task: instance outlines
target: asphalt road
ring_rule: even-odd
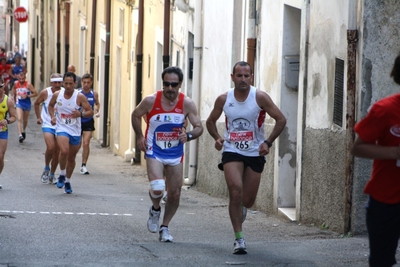
[[[175,243],[162,243],[158,241],[158,234],[150,233],[146,227],[150,202],[147,195],[148,185],[145,169],[139,166],[133,166],[103,147],[96,141],[92,139],[91,152],[88,164],[90,175],[80,175],[79,170],[81,156],[79,151],[77,159],[77,167],[71,181],[73,193],[68,195],[54,185],[42,184],[40,178],[44,164],[44,151],[45,147],[40,127],[31,112],[26,139],[21,145],[18,141],[16,124],[11,125],[8,148],[5,159],[5,167],[0,177],[0,184],[4,185],[0,192],[0,267],[86,266],[227,266],[234,265],[257,266],[367,266],[368,241],[365,236],[343,238],[339,234],[308,225],[303,225],[256,211],[250,211],[244,224],[244,234],[246,239],[248,255],[232,255],[234,237],[228,214],[227,199],[214,198],[197,191],[195,187],[183,189],[180,208],[170,225],[170,231],[174,238]]]

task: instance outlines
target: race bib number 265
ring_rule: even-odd
[[[238,132],[230,132],[229,135],[229,140],[234,143],[235,147],[240,150],[247,150],[251,148],[252,148],[254,137],[254,133],[251,131],[240,131]]]

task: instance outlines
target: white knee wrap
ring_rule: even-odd
[[[150,190],[149,190],[151,197],[155,198],[159,198],[162,197],[165,190],[165,180],[163,179],[158,179],[150,182]],[[155,191],[161,191],[161,193],[156,195],[154,192]]]

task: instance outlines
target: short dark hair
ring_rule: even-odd
[[[232,74],[236,73],[235,72],[236,67],[239,66],[249,66],[250,70],[250,73],[253,74],[252,68],[248,62],[244,61],[240,61],[236,63],[233,67]]]
[[[181,82],[183,81],[183,73],[181,69],[179,67],[171,66],[172,67],[168,67],[163,70],[162,75],[162,80],[164,80],[164,78],[165,74],[169,73],[173,73],[177,75],[180,83]]]
[[[89,79],[88,78],[92,81],[93,81],[93,77],[90,73],[86,73],[82,76],[81,80],[85,79]]]
[[[398,55],[395,60],[394,63],[394,65],[390,74],[390,77],[393,77],[393,79],[396,83],[400,85],[400,55]]]
[[[63,79],[64,81],[66,77],[72,77],[74,82],[76,82],[76,75],[72,72],[66,72],[63,77]]]

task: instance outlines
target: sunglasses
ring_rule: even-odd
[[[0,84],[0,88],[3,88],[5,84]]]
[[[169,87],[170,86],[175,87],[179,85],[179,82],[165,82],[164,80],[163,84],[165,87]]]

